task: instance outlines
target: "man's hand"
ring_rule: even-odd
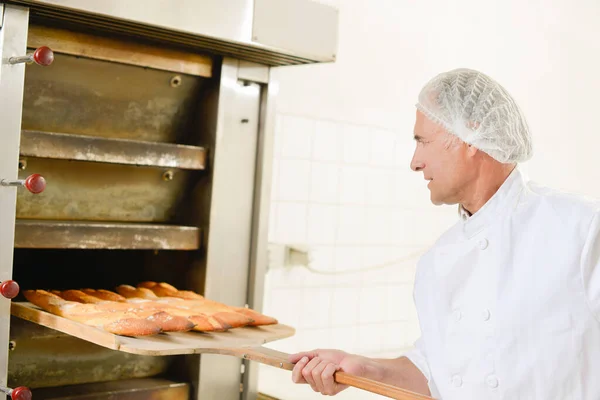
[[[313,351],[294,354],[289,356],[289,361],[296,364],[292,373],[292,380],[296,383],[308,383],[314,391],[319,392],[325,395],[334,395],[347,388],[347,386],[336,383],[333,378],[334,373],[340,370],[356,376],[364,376],[366,371],[366,365],[372,361],[365,357],[354,355],[338,350],[313,350]]]
[[[419,369],[406,357],[401,357],[394,359],[373,359],[336,350],[314,350],[290,355],[289,361],[296,364],[292,373],[292,380],[296,383],[308,383],[314,391],[327,395],[335,395],[348,387],[337,383],[332,379],[335,372],[340,370],[353,375],[370,379],[395,386],[426,395],[431,396],[427,379]]]

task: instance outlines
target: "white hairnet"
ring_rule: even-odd
[[[522,112],[508,92],[499,84],[487,76],[477,71],[466,69],[456,69],[437,76],[427,83],[420,93],[417,108],[433,121],[443,126],[451,133],[502,163],[513,163],[527,161],[532,156],[532,146],[529,128]]]

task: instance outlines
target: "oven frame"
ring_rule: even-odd
[[[275,107],[277,88],[269,81],[270,66],[227,57],[222,59],[218,81],[218,95],[208,101],[207,106],[217,108],[216,121],[208,121],[214,130],[215,152],[208,157],[211,164],[212,184],[209,228],[202,246],[207,255],[204,273],[204,287],[197,289],[211,299],[235,306],[246,306],[261,311],[266,269],[268,224],[272,168]],[[43,68],[35,65],[9,64],[7,58],[26,54],[29,19],[29,8],[0,3],[0,119],[2,126],[0,141],[0,179],[16,180],[18,173],[19,151],[25,68]],[[192,383],[192,399],[253,399],[257,397],[258,367],[255,363],[216,355],[199,355],[186,357],[187,380]],[[0,187],[0,281],[12,279],[15,228],[16,194],[18,189],[14,187]],[[0,297],[0,385],[7,385],[10,330],[10,300]]]

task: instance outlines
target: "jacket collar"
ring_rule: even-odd
[[[510,209],[517,195],[522,191],[525,186],[525,178],[517,166],[507,178],[497,191],[484,205],[479,211],[471,215],[459,205],[459,213],[463,231],[467,238],[471,238],[484,229],[490,224],[506,210]]]

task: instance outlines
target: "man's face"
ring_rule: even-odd
[[[476,161],[474,155],[478,151],[449,133],[444,127],[430,120],[421,112],[417,110],[414,132],[414,136],[416,143],[416,148],[410,165],[412,170],[423,172],[424,178],[429,181],[428,186],[432,203],[436,205],[460,203],[467,184],[477,171]]]

